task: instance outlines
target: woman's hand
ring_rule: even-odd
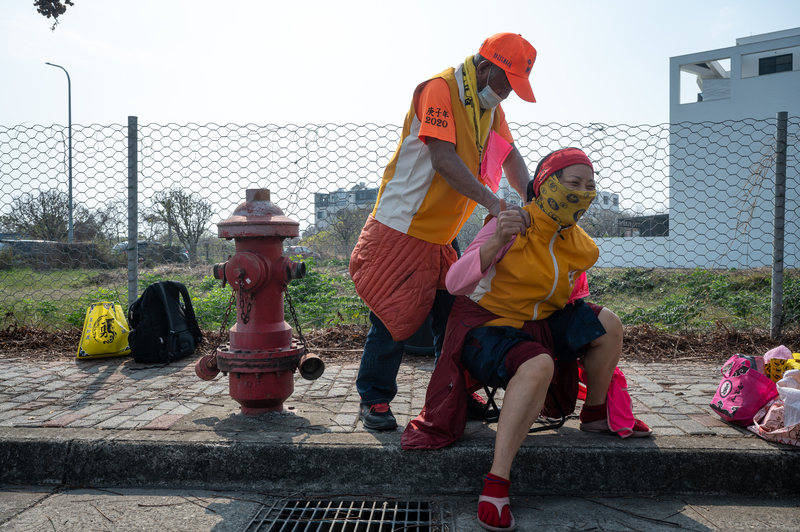
[[[530,225],[530,217],[527,212],[514,205],[509,208],[505,205],[505,201],[501,199],[501,211],[497,218],[497,224],[493,238],[499,246],[501,248],[511,241],[513,237],[519,234],[524,234]]]
[[[530,218],[527,212],[514,205],[511,209],[507,209],[505,201],[500,199],[500,211],[496,223],[495,231],[494,235],[481,245],[480,249],[481,267],[481,271],[485,272],[502,248],[510,242],[519,234],[524,234],[530,224]],[[523,218],[523,214],[528,216]]]

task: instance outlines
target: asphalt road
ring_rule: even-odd
[[[482,531],[475,518],[476,497],[437,497],[415,500],[404,497],[370,497],[363,494],[286,494],[220,491],[107,488],[0,486],[0,531],[151,532],[265,532],[279,529],[271,526],[289,521],[290,530],[327,530],[326,525],[332,520],[344,521],[350,519],[351,527],[343,530],[399,530],[417,532],[451,531],[468,532]],[[618,532],[691,531],[800,531],[800,503],[798,499],[698,496],[665,496],[656,498],[617,497],[613,498],[579,497],[512,497],[512,508],[520,531]],[[296,503],[334,509],[308,516],[293,516],[280,509]],[[367,508],[373,519],[384,523],[385,527],[367,527],[365,515],[351,508]],[[413,520],[397,510],[413,507],[419,502],[425,509]],[[361,527],[354,526],[357,519],[362,519]]]

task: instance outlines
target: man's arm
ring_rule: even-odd
[[[531,179],[528,169],[523,158],[517,148],[512,143],[512,149],[503,163],[503,169],[509,183],[517,192],[524,202],[526,198],[528,184]]]
[[[442,176],[451,187],[466,197],[475,201],[488,209],[490,214],[496,217],[500,212],[500,201],[492,192],[476,179],[455,151],[455,144],[432,137],[427,137],[427,145],[430,153],[432,168]]]

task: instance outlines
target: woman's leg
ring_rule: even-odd
[[[484,488],[479,498],[478,517],[481,526],[491,530],[502,529],[512,530],[516,525],[508,502],[510,471],[511,465],[521,445],[542,408],[549,385],[552,379],[554,364],[550,356],[544,353],[521,363],[511,378],[505,392],[497,430],[493,463],[489,474],[485,477]]]
[[[598,318],[606,331],[604,335],[593,341],[582,357],[582,361],[586,374],[587,381],[586,386],[587,390],[585,405],[603,405],[606,401],[608,388],[620,358],[622,350],[623,328],[620,320],[615,313],[604,307],[598,316]]]
[[[540,413],[553,375],[554,365],[552,358],[546,355],[539,355],[521,364],[507,386],[505,392],[497,429],[494,457],[490,473],[509,480],[511,464],[528,432]]]

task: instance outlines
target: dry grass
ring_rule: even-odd
[[[657,331],[645,326],[628,326],[625,330],[622,359],[627,361],[648,362],[670,362],[691,361],[721,364],[734,353],[753,355],[762,355],[778,345],[786,345],[791,351],[800,351],[800,330],[786,331],[781,339],[771,340],[768,331],[738,331],[721,328],[711,333],[669,333]],[[35,361],[49,361],[75,357],[81,331],[77,328],[53,332],[38,328],[12,325],[0,331],[0,358],[23,358]],[[362,325],[344,325],[336,327],[308,331],[303,335],[310,346],[310,351],[321,356],[328,363],[354,363],[359,361],[368,329]],[[197,354],[210,353],[220,342],[218,332],[206,332],[205,342]]]

